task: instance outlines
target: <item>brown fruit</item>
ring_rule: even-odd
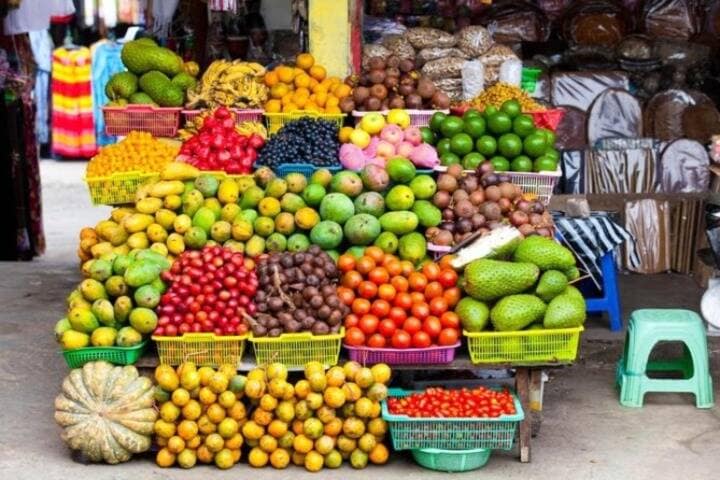
[[[407,95],[405,101],[407,108],[412,109],[420,109],[422,106],[422,98],[416,93],[412,93]]]
[[[374,57],[369,60],[368,64],[371,70],[382,70],[386,68],[386,64],[384,59],[380,57]]]
[[[382,84],[376,84],[370,87],[370,95],[382,101],[383,100],[387,97],[388,93],[387,88]]]
[[[463,173],[463,169],[462,165],[458,164],[451,164],[447,169],[447,173],[455,178],[459,180],[462,177]]]
[[[394,109],[401,109],[405,108],[405,103],[404,99],[400,96],[394,96],[389,102],[389,108]]]
[[[348,97],[345,97],[340,101],[339,106],[340,110],[344,113],[348,113],[352,112],[355,108],[355,103],[352,98]]]
[[[434,107],[438,109],[447,109],[450,105],[450,100],[449,96],[445,93],[439,90],[437,90],[432,96],[430,104]]]
[[[386,76],[385,80],[383,83],[385,86],[389,91],[393,91],[398,87],[399,83],[398,77],[392,76]]]
[[[386,63],[387,67],[390,68],[395,68],[399,67],[400,63],[400,58],[394,55],[392,55],[387,58]]]
[[[381,109],[382,101],[378,98],[374,96],[371,96],[366,100],[364,105],[366,110],[369,111],[378,111]]]
[[[390,76],[399,78],[401,73],[399,69],[396,67],[391,67],[389,66],[385,69],[386,77]]]
[[[355,103],[359,105],[364,103],[366,99],[370,96],[369,88],[362,86],[357,86],[353,91],[352,95]]]
[[[449,192],[454,192],[457,188],[457,182],[456,178],[446,173],[444,174],[440,174],[437,181],[437,188],[442,191]]]
[[[416,89],[421,98],[425,100],[432,98],[436,91],[436,87],[432,81],[428,79],[423,77],[418,80],[417,88]]]
[[[402,59],[397,67],[401,70],[399,71],[406,73],[412,71],[415,67],[414,61],[410,59]]]
[[[371,84],[380,84],[384,82],[385,78],[385,71],[383,70],[371,70],[368,75],[369,80]]]
[[[443,209],[449,206],[451,199],[450,195],[447,191],[439,190],[434,194],[433,199],[433,204],[439,208]]]

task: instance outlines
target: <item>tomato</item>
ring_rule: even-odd
[[[351,346],[359,346],[364,345],[365,341],[365,336],[363,332],[357,327],[352,327],[346,331],[345,343]]]
[[[393,304],[394,306],[399,307],[403,309],[408,310],[411,308],[413,303],[411,295],[408,293],[404,292],[402,293],[398,293],[395,297]]]
[[[435,263],[429,262],[424,265],[422,269],[422,273],[424,274],[428,281],[432,281],[436,280],[441,270],[439,266]]]
[[[421,330],[415,333],[412,337],[412,342],[413,348],[426,348],[431,346],[432,342],[430,336],[425,332]]]
[[[437,338],[440,333],[442,329],[442,325],[440,321],[437,317],[431,316],[425,319],[422,326],[422,330],[426,333],[433,339]]]
[[[385,300],[381,299],[377,299],[372,303],[371,308],[371,313],[379,318],[386,317],[390,311],[391,306],[389,302]]]
[[[402,276],[395,276],[391,279],[391,283],[395,288],[397,292],[407,292],[409,288],[409,284],[407,279]]]
[[[361,282],[357,288],[357,292],[360,297],[367,299],[372,299],[376,296],[378,291],[377,286],[373,282],[365,280]]]
[[[437,281],[433,281],[428,284],[424,290],[425,297],[429,300],[438,297],[442,296],[443,292],[443,288],[441,284]]]
[[[411,336],[406,331],[402,330],[398,330],[392,335],[391,343],[393,348],[402,349],[409,348],[411,344]]]
[[[443,328],[450,328],[459,329],[460,323],[459,316],[455,313],[451,311],[447,311],[440,316],[440,321]]]
[[[374,333],[377,329],[379,322],[379,318],[371,314],[366,314],[361,317],[359,321],[358,326],[363,333],[369,336]]]
[[[416,303],[425,303],[425,298],[424,293],[420,292],[411,292],[411,299],[413,304]]]
[[[359,284],[363,281],[362,275],[358,271],[352,270],[343,274],[341,282],[342,286],[353,290],[357,288]]]
[[[444,269],[438,274],[437,281],[445,288],[457,287],[458,276],[457,273],[453,270]]]
[[[415,271],[415,269],[413,263],[407,260],[402,260],[401,263],[402,271],[402,275],[406,277],[408,277],[411,273]]]
[[[356,261],[356,269],[360,274],[365,275],[369,273],[376,266],[376,262],[372,258],[367,256],[364,256]]]
[[[451,263],[455,256],[453,255],[444,255],[437,264],[440,266],[441,270],[454,270]]]
[[[388,397],[387,404],[391,414],[402,414],[412,417],[441,418],[483,418],[496,417],[515,414],[514,400],[512,394],[506,389],[500,391],[492,390],[482,387],[471,389],[447,389],[434,387],[400,398]],[[421,334],[418,339],[421,344],[423,339]],[[413,345],[416,339],[413,335]]]
[[[422,323],[420,319],[413,317],[408,317],[404,322],[401,329],[405,330],[408,334],[413,335],[417,332],[421,330],[422,326]]]
[[[453,308],[459,301],[461,297],[461,291],[459,287],[453,287],[448,289],[443,293],[443,297],[447,303],[449,308]]]
[[[392,307],[389,312],[388,317],[390,319],[394,322],[397,327],[401,326],[407,317],[406,311],[399,307]]]
[[[371,258],[378,264],[382,264],[385,257],[385,253],[380,247],[374,246],[370,246],[365,248],[364,255]]]
[[[342,254],[338,259],[337,263],[338,269],[342,272],[346,272],[350,271],[354,269],[356,264],[355,257],[350,254]]]
[[[371,305],[368,299],[360,298],[356,298],[353,302],[351,306],[352,312],[358,315],[363,315],[369,313]]]
[[[346,315],[344,322],[344,325],[346,329],[357,326],[359,322],[359,316],[353,313]]]
[[[387,338],[392,337],[397,328],[396,324],[393,320],[389,318],[385,318],[380,321],[378,327],[377,331],[382,335]]]
[[[418,292],[423,292],[427,284],[427,279],[422,273],[418,272],[412,272],[408,277],[409,286],[411,290]]]
[[[353,290],[349,288],[340,286],[336,291],[338,297],[342,303],[349,306],[355,298],[355,294]]]
[[[428,304],[424,303],[415,303],[411,308],[411,314],[421,320],[423,320],[430,315],[430,310]]]
[[[368,274],[368,279],[376,285],[380,285],[388,282],[390,278],[390,275],[384,267],[374,267]]]
[[[448,328],[444,328],[440,333],[438,337],[438,344],[443,346],[447,346],[454,345],[458,342],[458,337],[459,337],[457,329]]]
[[[381,284],[378,290],[378,297],[388,301],[393,300],[396,296],[396,291],[394,287],[390,284]]]
[[[385,348],[386,344],[386,338],[382,335],[378,333],[374,333],[376,334],[371,335],[367,342],[367,347],[378,348]]]
[[[402,271],[402,265],[398,260],[394,259],[390,259],[388,262],[387,258],[383,265],[386,269],[388,273],[392,277],[401,275]]]
[[[430,311],[433,315],[440,316],[448,310],[448,304],[446,300],[442,297],[436,297],[431,300],[429,305],[430,307]]]

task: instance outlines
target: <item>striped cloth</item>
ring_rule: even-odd
[[[589,218],[573,218],[558,214],[554,214],[554,219],[559,235],[579,257],[580,263],[584,265],[596,286],[600,289],[602,283],[601,258],[607,253],[626,243],[629,251],[629,267],[636,267],[640,265],[640,260],[636,250],[636,245],[634,236],[621,226],[612,221],[605,212],[593,212]]]
[[[75,49],[58,48],[53,53],[52,78],[51,84],[52,100],[52,150],[54,154],[70,158],[91,158],[96,152],[96,144],[93,115],[93,104],[91,84],[91,54],[88,48],[83,47]]]

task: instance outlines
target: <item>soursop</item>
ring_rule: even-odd
[[[465,268],[463,287],[466,293],[475,298],[482,301],[487,301],[523,292],[534,285],[539,275],[539,270],[537,266],[531,263],[523,263],[486,259],[480,259],[472,262]]]
[[[558,243],[554,240],[546,237],[536,235],[525,238],[521,241],[515,250],[513,256],[513,260],[517,262],[528,262],[537,265],[542,271],[551,270],[556,270],[565,271],[575,266],[575,259],[571,251]]]

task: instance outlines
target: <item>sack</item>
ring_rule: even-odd
[[[382,45],[376,44],[368,44],[363,47],[362,66],[363,70],[369,70],[369,63],[371,58],[379,57],[385,60],[391,55],[390,51]]]
[[[412,45],[401,35],[387,35],[382,42],[383,46],[389,50],[391,54],[403,59],[415,59],[415,51]]]
[[[444,31],[432,28],[422,27],[409,28],[404,35],[404,38],[416,49],[420,49],[432,47],[442,47],[447,48],[455,46],[456,40],[454,36]]]
[[[487,51],[493,44],[493,40],[488,30],[481,26],[468,26],[456,33],[457,43],[458,48],[471,57],[476,57],[481,55]]]
[[[505,45],[499,44],[494,44],[486,53],[479,57],[479,60],[483,63],[484,71],[484,81],[485,85],[490,85],[496,83],[499,79],[501,66],[506,60],[517,59],[517,57],[511,48]]]
[[[461,75],[462,67],[466,61],[464,58],[452,57],[448,57],[428,62],[422,67],[421,71],[422,75],[428,77],[433,80],[439,80],[451,78],[459,78]]]
[[[469,58],[467,54],[464,51],[457,48],[448,48],[433,47],[420,50],[415,57],[416,64],[423,65],[430,61],[451,57],[467,59]]]
[[[474,98],[482,92],[484,88],[484,66],[479,60],[466,61],[462,68],[462,100],[470,100]]]

